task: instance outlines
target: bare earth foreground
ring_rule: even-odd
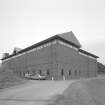
[[[0,91],[0,105],[105,105],[105,78],[99,77],[97,78],[96,78],[85,80],[86,79],[82,80],[75,81],[77,80],[71,81],[29,81],[28,83],[14,87],[6,89],[5,89],[2,91]]]
[[[56,94],[62,94],[62,93],[70,84],[71,83],[73,82],[71,81],[38,81],[32,80],[34,81],[31,81],[28,83],[18,86],[8,89],[4,89],[4,91],[0,92],[0,105],[44,105],[52,100],[50,100],[51,96],[52,96]]]

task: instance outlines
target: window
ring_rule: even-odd
[[[23,72],[23,76],[25,76],[25,72]]]
[[[42,73],[42,71],[40,69],[39,72],[40,76]]]
[[[43,47],[44,46],[40,46],[41,50]]]
[[[64,70],[62,68],[61,73],[62,77],[64,74]]]
[[[37,47],[37,50],[41,49],[39,48],[41,47]]]
[[[49,42],[48,44],[47,42],[46,47],[49,46]]]
[[[29,74],[29,71],[26,72]]]
[[[70,48],[72,48],[72,45],[67,46]]]
[[[48,46],[51,46],[51,43],[48,43]]]
[[[46,43],[45,45],[42,46],[45,47],[46,47]]]
[[[49,68],[47,71],[47,75],[50,75]]]
[[[69,70],[69,75],[71,75],[71,70]]]
[[[78,48],[74,47],[70,44],[60,41],[57,42],[62,45],[67,47],[72,48],[77,51],[78,51]]]
[[[52,44],[56,44],[56,40],[52,42]]]

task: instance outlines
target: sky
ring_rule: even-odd
[[[0,0],[0,57],[1,57],[3,53],[8,52],[11,54],[14,48],[14,47],[25,48],[36,43],[41,41],[54,35],[61,33],[72,31],[75,35],[82,45],[83,49],[92,53],[100,57],[98,60],[104,64],[105,64],[105,0]]]

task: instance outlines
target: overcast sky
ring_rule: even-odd
[[[14,47],[24,48],[43,40],[56,34],[70,31],[72,30],[82,45],[82,48],[100,57],[99,61],[100,61],[105,64],[105,0],[0,0],[0,55],[1,57],[2,53],[7,52],[11,53]]]

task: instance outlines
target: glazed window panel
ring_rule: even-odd
[[[39,72],[40,76],[42,73],[42,71],[40,69]]]
[[[56,44],[58,42],[56,40],[52,42],[52,44]]]
[[[49,69],[47,69],[47,75],[50,75]]]
[[[62,77],[64,74],[64,70],[62,68],[61,73]]]
[[[70,77],[71,74],[71,70],[68,71]]]

